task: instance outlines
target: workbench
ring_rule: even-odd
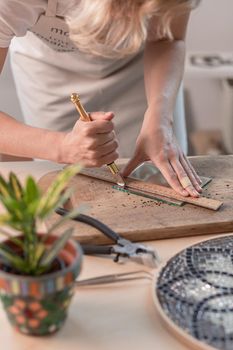
[[[139,350],[143,349],[150,350],[160,349],[167,350],[189,350],[189,348],[180,342],[164,328],[154,306],[152,296],[152,282],[147,280],[141,280],[114,284],[88,287],[79,287],[72,302],[70,312],[64,327],[57,333],[51,336],[42,338],[22,335],[12,329],[1,307],[0,312],[0,338],[4,349],[19,350],[66,350],[109,350],[130,349]],[[150,269],[132,262],[121,265],[115,263],[111,260],[98,257],[85,257],[80,279],[114,273],[124,272],[143,269],[149,271]],[[62,166],[45,161],[37,161],[33,162],[0,162],[0,173],[6,175],[9,171],[13,171],[22,179],[31,174],[37,179],[49,171],[54,171],[62,168]],[[170,257],[186,247],[197,242],[214,237],[214,235],[158,240],[146,243],[155,247],[159,253],[162,263],[166,262]]]

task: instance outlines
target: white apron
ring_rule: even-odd
[[[57,12],[57,0],[48,0],[48,5],[46,13],[40,16],[35,26],[28,31],[25,37],[14,39],[11,45],[11,60],[16,86],[24,117],[26,123],[33,126],[59,131],[71,130],[78,117],[76,110],[70,100],[70,94],[77,91],[87,111],[115,111],[114,121],[120,146],[119,151],[121,157],[130,157],[133,153],[137,136],[139,132],[147,105],[145,96],[143,70],[143,51],[124,59],[116,60],[97,57],[85,54],[79,51],[71,42],[68,35],[69,29],[65,21],[61,18],[56,16]],[[184,151],[187,151],[185,123],[182,94],[180,90],[177,100],[174,116],[174,129],[180,144]]]

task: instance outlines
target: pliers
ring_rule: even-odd
[[[107,237],[114,241],[116,243],[113,245],[97,245],[81,244],[84,254],[91,255],[103,255],[107,254],[111,255],[115,255],[114,260],[115,262],[119,262],[123,259],[128,258],[139,263],[141,263],[150,267],[156,267],[159,262],[159,258],[157,253],[154,249],[139,243],[134,243],[129,240],[122,237],[106,225],[94,218],[83,214],[79,214],[72,219],[72,220],[84,223],[93,227],[97,229],[101,232]],[[63,216],[67,215],[69,212],[66,208],[56,208],[56,213]]]

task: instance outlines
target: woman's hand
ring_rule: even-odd
[[[199,177],[191,164],[180,148],[176,140],[171,126],[167,124],[157,128],[152,126],[144,120],[142,128],[137,140],[135,152],[133,158],[128,163],[124,169],[122,175],[127,177],[139,164],[150,159],[161,172],[171,187],[180,194],[184,196],[190,195],[197,198],[202,190],[200,186],[201,182]]]
[[[117,149],[118,145],[114,130],[114,126],[112,120],[115,115],[111,112],[106,113],[102,112],[94,112],[90,114],[92,122],[87,122],[79,120],[76,123],[72,131],[65,134],[61,144],[60,151],[61,156],[59,161],[62,163],[72,164],[73,163],[79,163],[87,167],[98,167],[115,161],[118,157]]]

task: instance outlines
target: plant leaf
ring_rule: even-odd
[[[39,217],[42,219],[44,219],[52,213],[58,207],[60,207],[69,200],[70,196],[73,191],[71,188],[69,188],[62,194],[52,201],[50,202],[46,208],[43,209],[45,210],[41,212]]]
[[[0,247],[0,256],[1,256],[7,260],[11,265],[12,266],[19,271],[24,271],[25,267],[25,261],[13,252],[12,253],[9,251],[5,249],[1,246]]]
[[[1,201],[5,208],[9,213],[15,215],[13,214],[19,215],[20,218],[22,218],[22,213],[25,209],[23,207],[21,202],[9,196],[7,197],[1,198]]]
[[[66,215],[57,220],[48,230],[43,236],[41,240],[43,242],[45,242],[49,235],[53,233],[52,232],[65,222],[68,220],[73,218],[79,215],[80,214],[80,210],[78,209],[74,209]]]
[[[20,200],[21,200],[22,196],[23,196],[23,192],[22,185],[21,185],[19,180],[16,175],[12,172],[10,172],[9,179],[9,184],[11,188],[12,192],[14,195],[15,199]]]
[[[38,214],[40,217],[44,217],[46,215],[47,211],[51,213],[51,209],[56,207],[56,204],[62,192],[63,192],[71,178],[80,171],[81,167],[81,166],[76,164],[65,168],[64,170],[60,172],[41,199],[38,210]]]
[[[39,265],[33,273],[33,275],[38,276],[47,272],[48,272],[49,268],[50,270],[50,265],[42,266]]]
[[[0,229],[0,234],[6,237],[18,246],[22,248],[23,248],[23,244],[22,240],[18,239],[18,238],[13,236],[8,232],[5,230],[1,228]]]
[[[5,214],[0,215],[0,225],[7,225],[11,218],[11,217],[12,216],[7,213]]]
[[[35,252],[34,259],[33,267],[36,268],[37,268],[38,265],[41,258],[45,252],[46,250],[46,246],[40,241],[36,246]]]
[[[4,179],[0,174],[0,192],[1,196],[5,197],[10,196],[10,193],[7,182]]]
[[[40,198],[38,198],[36,199],[30,203],[27,204],[27,210],[28,214],[34,217],[35,219],[37,216],[37,214],[38,206],[40,202]]]
[[[46,251],[46,252],[40,261],[40,266],[48,265],[52,263],[53,260],[57,257],[59,253],[71,236],[73,232],[73,228],[69,228],[60,236],[50,248],[50,249]]]
[[[39,198],[40,194],[39,186],[37,184],[34,179],[30,176],[29,176],[26,181],[24,197],[24,200],[27,205],[35,201],[35,199]]]

